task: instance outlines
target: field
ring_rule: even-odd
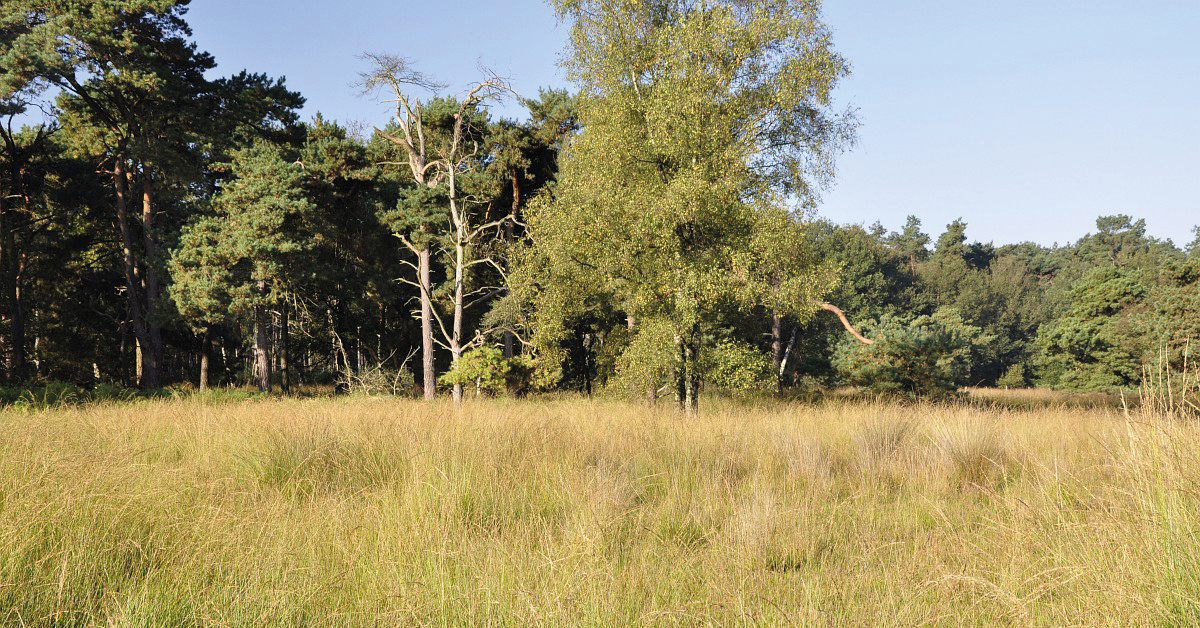
[[[0,412],[0,625],[525,625],[1086,626],[1191,625],[1200,622],[1200,426],[1100,403],[1058,403],[1053,397],[978,395],[975,404],[907,405],[838,399],[810,404],[708,402],[700,419],[687,420],[668,409],[581,399],[472,402],[459,411],[449,404],[363,398],[218,402],[196,398]]]

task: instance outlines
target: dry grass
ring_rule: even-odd
[[[1032,410],[977,405],[935,406],[836,401],[815,405],[742,406],[714,401],[698,421],[632,405],[574,400],[476,402],[457,412],[450,405],[362,399],[266,401],[213,405],[192,399],[30,413],[0,412],[0,625],[732,625],[890,626],[1187,625],[1200,621],[1199,429],[1195,424],[1142,421],[1113,409],[1058,406]]]

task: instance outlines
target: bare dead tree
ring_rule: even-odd
[[[360,75],[360,85],[364,93],[377,93],[383,89],[391,96],[385,100],[395,106],[395,119],[400,131],[398,135],[375,128],[376,134],[403,149],[407,158],[405,163],[409,168],[415,181],[420,185],[435,188],[441,183],[442,171],[433,163],[425,133],[425,126],[421,104],[411,95],[414,90],[429,92],[444,87],[426,75],[413,69],[410,60],[392,55],[367,53],[361,57],[374,65],[371,71]],[[408,250],[416,256],[418,263],[404,262],[414,270],[415,280],[402,279],[419,290],[422,351],[423,399],[430,400],[436,397],[436,383],[431,270],[431,233],[415,238],[411,234],[397,233],[396,235]]]
[[[440,343],[451,352],[452,362],[456,364],[470,343],[464,341],[463,327],[466,309],[476,302],[466,303],[475,293],[467,294],[466,287],[471,267],[487,263],[503,275],[503,266],[490,257],[472,258],[470,251],[482,235],[492,229],[499,229],[512,221],[510,216],[482,224],[474,225],[467,207],[471,201],[460,194],[457,176],[479,157],[480,145],[470,137],[471,113],[512,91],[507,81],[494,75],[472,85],[460,102],[454,115],[449,144],[437,153],[431,149],[421,105],[412,94],[413,90],[432,91],[445,86],[413,68],[411,62],[405,58],[382,54],[367,54],[362,57],[374,65],[373,71],[361,75],[361,86],[365,92],[389,91],[388,101],[394,104],[399,133],[392,133],[376,128],[377,135],[403,149],[407,157],[406,162],[416,182],[434,189],[444,185],[449,200],[448,215],[452,264],[452,316],[449,326],[433,305],[432,286],[430,278],[431,238],[422,238],[416,241],[407,234],[395,234],[418,259],[417,264],[407,263],[416,274],[417,280],[402,279],[420,292],[424,382],[424,397],[431,400],[437,394],[433,359],[434,343],[433,327],[435,322],[442,338]],[[462,402],[462,385],[455,384],[452,395],[456,403]]]

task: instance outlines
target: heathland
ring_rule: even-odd
[[[0,623],[7,625],[809,625],[813,626],[1184,625],[1200,621],[1199,462],[1200,426],[1104,399],[978,391],[964,401],[936,404],[829,398],[813,403],[765,401],[754,404],[712,399],[697,417],[623,402],[562,398],[423,403],[392,398],[268,399],[230,403],[199,397],[0,412]]]

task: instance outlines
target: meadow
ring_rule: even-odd
[[[1193,625],[1200,622],[1200,425],[1101,401],[1073,403],[1051,396],[975,392],[972,401],[937,405],[834,398],[810,403],[706,401],[700,418],[686,419],[667,408],[569,398],[470,401],[463,407],[393,399],[270,399],[230,402],[195,397],[0,411],[0,624],[17,626],[534,625],[1059,626]]]

